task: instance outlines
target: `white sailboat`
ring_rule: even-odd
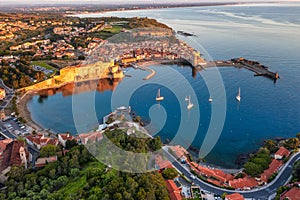
[[[160,89],[158,89],[157,96],[156,97],[156,101],[160,101],[164,100],[164,97],[160,95]]]
[[[214,101],[213,100],[211,96],[210,96],[208,100],[210,102]]]
[[[185,98],[185,101],[188,101],[189,99],[187,95]]]
[[[187,102],[188,101],[187,109],[190,110],[194,105],[192,102],[191,104],[190,97],[189,95]]]
[[[239,87],[238,93],[236,97],[236,99],[239,103],[241,100],[241,94],[240,89]]]

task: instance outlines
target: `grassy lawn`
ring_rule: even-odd
[[[90,170],[95,168],[99,169],[104,169],[105,166],[102,163],[98,162],[91,162],[93,163],[89,163],[83,170],[82,169],[79,176],[75,179],[70,180],[67,185],[59,190],[60,193],[64,194],[65,197],[69,196],[71,194],[75,193],[80,189],[84,187],[87,183],[86,177],[86,173]]]
[[[56,69],[49,65],[44,61],[33,61],[32,60],[31,65],[35,65],[43,67],[50,70],[56,71],[58,69]]]
[[[87,183],[86,178],[85,176],[81,176],[76,179],[71,181],[69,181],[69,182],[66,186],[59,190],[60,193],[64,194],[65,197],[70,196],[68,195],[76,193],[79,189],[82,189],[85,185]]]
[[[116,25],[112,26],[112,28],[106,28],[102,30],[105,31],[109,32],[113,34],[117,34],[121,31],[122,27],[121,26],[117,26]]]

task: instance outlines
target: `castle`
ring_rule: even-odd
[[[112,62],[98,62],[93,64],[89,64],[85,66],[66,67],[60,70],[60,75],[57,75],[51,78],[41,82],[34,85],[23,88],[21,89],[26,92],[31,91],[38,91],[50,88],[58,88],[68,83],[81,82],[106,78],[113,79],[122,79],[124,76],[123,72],[117,64],[116,66],[114,61],[110,61]]]

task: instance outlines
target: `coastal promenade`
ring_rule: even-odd
[[[225,193],[229,194],[237,192],[241,194],[246,198],[260,199],[264,200],[271,199],[271,196],[275,194],[278,188],[279,187],[285,185],[285,184],[289,179],[292,173],[293,164],[298,160],[300,160],[300,152],[298,152],[292,156],[285,164],[279,172],[275,179],[270,183],[269,183],[264,186],[254,189],[245,191],[239,190],[230,190],[223,188],[217,187],[210,184],[201,180],[196,177],[196,178],[192,180],[195,184],[199,186],[204,190],[217,194],[221,195]],[[166,147],[163,147],[165,154],[166,157],[178,171],[183,174],[190,179],[192,175],[192,174],[186,165],[179,163],[175,157],[169,153],[168,148],[168,146],[164,146]]]

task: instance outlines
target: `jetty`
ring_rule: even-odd
[[[138,65],[134,64],[131,64],[132,67],[136,69],[140,69],[141,70],[150,72],[151,73],[142,79],[144,80],[148,80],[152,78],[154,75],[155,77],[156,72],[152,69],[145,66]],[[154,62],[154,64],[159,64],[156,62]]]
[[[263,65],[256,61],[248,60],[242,57],[238,58],[236,58],[229,60],[223,60],[209,61],[205,64],[197,65],[195,68],[199,70],[201,70],[212,67],[226,67],[231,66],[239,68],[244,68],[254,72],[256,74],[253,76],[263,76],[276,80],[280,78],[278,72],[274,72],[270,71],[268,66]]]
[[[154,70],[149,68],[148,67],[148,66],[160,64],[177,64],[190,66],[198,71],[204,70],[208,68],[217,67],[229,67],[244,68],[251,71],[255,73],[254,76],[264,76],[271,79],[275,80],[275,81],[280,78],[278,72],[274,72],[270,71],[268,66],[263,65],[256,61],[248,60],[242,57],[238,58],[236,58],[228,60],[223,60],[207,61],[203,62],[200,64],[194,65],[190,62],[187,60],[182,58],[178,59],[171,60],[167,59],[159,59],[148,61],[141,62],[137,63],[130,63],[129,66],[138,69],[145,71],[149,71],[150,74],[146,77],[142,79],[147,80],[148,80],[152,78],[156,74]]]

